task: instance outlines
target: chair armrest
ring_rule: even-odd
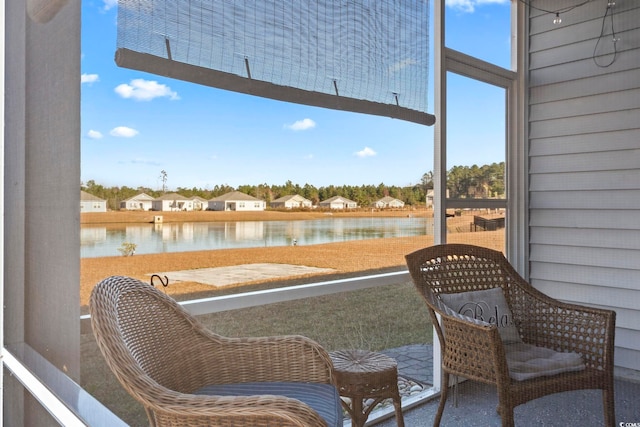
[[[616,315],[614,311],[561,302],[538,291],[534,287],[529,287],[512,301],[511,307],[514,318],[524,342],[562,352],[575,352],[582,355],[585,363],[588,367],[600,369],[612,369],[615,331],[615,319]]]
[[[496,326],[469,318],[465,316],[439,313],[444,337],[444,348],[442,354],[442,364],[450,373],[463,376],[466,378],[490,384],[495,384],[502,381],[507,382],[509,377],[504,347]]]
[[[154,417],[157,427],[182,425],[197,426],[225,425],[278,426],[326,426],[326,422],[319,414],[306,404],[296,399],[272,395],[250,396],[207,396],[178,393],[156,384],[145,391],[144,401],[148,403],[146,408]]]
[[[306,337],[294,335],[266,337],[232,338],[210,334],[210,342],[213,348],[209,351],[205,345],[200,352],[210,360],[201,371],[203,384],[215,383],[260,382],[303,382],[334,383],[332,362],[327,352],[315,341]]]

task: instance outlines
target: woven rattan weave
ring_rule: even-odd
[[[615,312],[559,302],[539,292],[523,279],[508,262],[501,252],[475,246],[459,244],[448,244],[428,247],[407,255],[406,259],[412,279],[426,303],[442,349],[442,392],[434,427],[439,425],[446,401],[450,375],[456,375],[497,386],[499,409],[503,426],[514,426],[513,408],[521,404],[552,393],[583,389],[599,389],[603,390],[604,426],[615,425],[613,375]],[[447,315],[438,295],[488,289],[501,286],[513,314],[513,318],[523,342],[561,352],[574,352],[580,354],[586,366],[585,370],[519,381],[510,378],[503,344],[496,326],[480,323],[469,318]]]
[[[97,284],[92,293],[90,303],[92,326],[100,349],[108,365],[122,385],[134,398],[144,406],[151,426],[325,426],[325,421],[313,409],[298,400],[274,395],[230,397],[195,395],[191,393],[207,385],[252,382],[292,382],[333,383],[332,363],[327,352],[312,340],[299,336],[288,336],[257,338],[228,338],[217,335],[206,329],[171,298],[153,287],[136,279],[124,277],[110,277]]]
[[[392,358],[380,353],[363,350],[340,350],[329,353],[334,366],[338,390],[341,396],[350,398],[350,405],[343,401],[343,405],[352,418],[352,425],[359,427],[364,426],[372,409],[384,399],[391,398],[393,402],[398,426],[403,427],[404,423],[401,407],[401,400],[398,388],[397,362]],[[362,402],[366,399],[373,399],[372,403],[365,407]]]

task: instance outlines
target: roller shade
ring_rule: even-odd
[[[427,111],[429,24],[429,1],[394,0],[295,1],[203,0],[119,0],[116,63],[120,66],[227,90],[295,103],[390,117],[431,126],[435,120]]]

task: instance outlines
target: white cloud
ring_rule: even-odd
[[[306,118],[305,119],[296,121],[295,123],[289,125],[285,125],[284,127],[291,130],[296,131],[301,131],[311,129],[315,127],[316,123],[312,119]]]
[[[113,128],[110,132],[110,136],[111,135],[115,137],[121,137],[130,138],[136,136],[139,132],[136,130],[128,127],[122,126],[121,126]]]
[[[354,153],[356,156],[361,157],[369,157],[377,155],[377,154],[374,150],[369,147],[365,147],[365,148],[359,151]]]
[[[87,132],[87,136],[92,139],[99,139],[103,138],[103,134],[101,132],[94,130],[90,130]]]
[[[86,74],[86,73],[81,75],[81,84],[88,83],[86,84],[91,84],[99,81],[99,75],[97,74]]]
[[[162,164],[157,160],[153,159],[138,158],[131,160],[130,164],[131,163],[136,164],[159,166]]]
[[[106,11],[111,9],[117,6],[118,2],[118,0],[103,0],[104,5],[103,9]]]
[[[180,99],[177,93],[173,91],[166,85],[153,81],[141,79],[134,79],[128,84],[124,83],[119,85],[115,88],[115,92],[125,99],[131,98],[140,101],[149,101],[155,98],[162,97],[167,97],[172,100],[176,100]]]
[[[446,6],[456,9],[463,12],[472,13],[475,11],[476,6],[481,6],[487,4],[509,4],[511,0],[446,0]]]
[[[314,158],[313,154],[309,154],[305,156],[302,158],[305,160],[312,160]]]

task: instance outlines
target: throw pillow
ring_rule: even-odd
[[[476,320],[480,320],[490,324],[495,324],[498,328],[501,338],[504,343],[515,343],[522,342],[514,322],[512,313],[503,294],[502,288],[497,287],[491,289],[451,294],[440,294],[441,300],[450,308],[457,313],[471,318]]]

